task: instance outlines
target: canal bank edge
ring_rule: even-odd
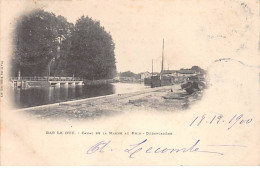
[[[64,104],[68,104],[80,102],[89,100],[93,100],[102,98],[111,97],[124,94],[133,94],[141,92],[145,93],[150,92],[151,92],[167,88],[171,89],[171,86],[162,86],[164,87],[148,88],[141,91],[129,92],[127,92],[119,93],[107,95],[94,97],[82,99],[75,100],[69,101],[67,101],[55,103],[43,105],[31,107],[18,109],[13,109],[14,112],[20,112],[30,110],[34,110],[34,109],[50,107],[58,106]]]

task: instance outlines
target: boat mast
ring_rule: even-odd
[[[152,70],[151,83],[151,88],[153,88],[153,58],[152,60]]]
[[[152,77],[153,75],[153,58],[152,60]]]
[[[161,74],[163,72],[164,68],[164,40],[163,38],[163,42],[162,53],[162,61]]]
[[[160,86],[162,86],[162,77],[164,66],[164,40],[163,38],[163,42],[162,55],[162,66],[160,76]]]

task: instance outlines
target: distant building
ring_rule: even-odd
[[[142,73],[142,78],[144,78],[144,84],[146,85],[150,85],[153,87],[164,86],[176,84],[180,83],[184,83],[188,81],[205,81],[206,71],[202,69],[197,66],[194,66],[190,69],[171,70],[164,70],[159,73],[153,73],[152,78],[150,73],[150,75],[149,76],[147,72]]]
[[[191,69],[181,69],[178,71],[178,75],[180,76],[184,76],[186,77],[195,76],[196,75],[196,71]]]
[[[162,73],[163,76],[178,76],[178,71],[176,70],[163,70]]]
[[[145,72],[140,73],[140,79],[142,79],[142,80],[146,78],[148,78],[152,76],[152,74],[147,71]]]
[[[185,81],[192,79],[204,80],[205,76],[205,73],[201,71],[197,71],[192,69],[181,69],[179,70],[164,70],[161,72],[163,77],[171,77],[172,80],[170,80],[174,83],[183,83]]]
[[[194,76],[196,75],[196,71],[195,70],[187,69],[182,69],[178,70],[163,70],[162,73],[163,76],[183,76],[187,77],[190,76]]]
[[[156,72],[152,72],[154,73],[151,75],[156,76],[160,76],[160,73]]]

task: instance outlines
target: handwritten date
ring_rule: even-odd
[[[203,114],[202,116],[198,116],[194,118],[190,124],[190,126],[199,126],[203,124],[214,125],[224,125],[222,124],[228,125],[227,130],[229,130],[233,128],[234,126],[239,125],[246,125],[250,124],[253,120],[252,118],[248,118],[243,114],[236,114],[231,118],[225,118],[222,114],[218,115],[209,115]]]

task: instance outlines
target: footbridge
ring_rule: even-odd
[[[38,77],[34,76],[36,77],[12,77],[10,80],[12,87],[17,88],[37,87],[48,87],[53,86],[57,87],[64,86],[71,86],[84,85],[83,80],[83,79],[76,77]]]

